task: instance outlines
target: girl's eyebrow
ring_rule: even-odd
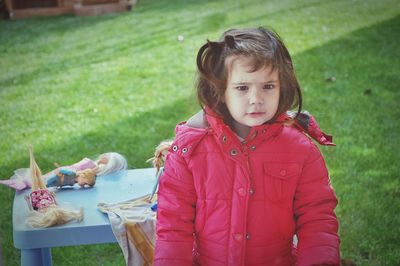
[[[253,83],[255,82],[246,82],[238,81],[236,82],[232,82],[233,85],[248,85]],[[260,82],[262,84],[266,84],[277,83],[280,81],[276,80],[266,80],[268,81]]]

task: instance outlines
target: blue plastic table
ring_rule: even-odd
[[[155,169],[151,168],[147,168],[141,169],[130,170],[117,174],[99,177],[94,188],[80,188],[77,186],[56,190],[56,194],[57,200],[60,205],[73,207],[77,209],[84,207],[84,219],[81,223],[73,222],[64,225],[47,228],[31,228],[26,226],[25,222],[28,212],[28,208],[24,196],[29,194],[32,190],[28,189],[21,192],[16,192],[13,205],[13,234],[14,246],[21,250],[21,265],[52,265],[51,252],[51,247],[72,246],[90,244],[118,242],[113,234],[107,215],[99,211],[97,207],[97,203],[114,203],[127,200],[151,193],[155,182]]]

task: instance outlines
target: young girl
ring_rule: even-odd
[[[158,191],[157,237],[154,265],[339,265],[339,250],[338,223],[334,210],[337,202],[322,155],[316,146],[303,132],[307,132],[321,144],[334,145],[329,137],[321,132],[311,116],[300,113],[302,101],[300,87],[295,75],[291,58],[285,46],[277,34],[264,28],[229,30],[216,42],[209,41],[200,48],[197,58],[198,74],[197,93],[203,110],[188,121],[177,126],[175,139],[167,156]],[[298,111],[291,115],[287,112],[296,107]],[[297,235],[297,248],[294,244],[293,237]]]

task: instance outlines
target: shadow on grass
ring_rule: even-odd
[[[354,32],[320,47],[313,48],[294,57],[298,74],[305,90],[305,106],[320,120],[321,127],[333,133],[335,142],[338,146],[331,151],[323,148],[329,165],[333,184],[340,202],[337,211],[340,221],[340,230],[342,238],[341,247],[343,257],[354,261],[359,265],[396,265],[400,259],[400,255],[396,250],[400,243],[400,219],[399,214],[400,198],[398,164],[400,160],[400,110],[398,106],[400,99],[400,77],[398,73],[400,68],[400,61],[393,58],[400,58],[400,49],[398,43],[400,36],[400,15],[378,24]]]
[[[400,68],[398,43],[400,28],[400,16],[370,27],[359,30],[334,41],[299,54],[294,57],[300,79],[305,86],[306,109],[315,114],[323,128],[332,132],[338,145],[333,153],[327,153],[327,160],[333,173],[332,180],[340,200],[338,212],[341,223],[342,247],[342,255],[346,258],[365,265],[394,265],[400,258],[396,250],[399,245],[400,224],[397,206],[400,206],[398,191],[398,170],[394,164],[399,161],[399,135],[392,132],[400,132],[398,103],[400,99],[400,95],[396,87],[400,84],[398,72]],[[73,137],[56,147],[47,147],[35,155],[40,165],[49,165],[53,162],[43,161],[41,154],[62,154],[66,149],[71,154],[78,154],[74,161],[80,160],[82,156],[114,150],[127,156],[130,167],[147,167],[145,160],[152,156],[152,151],[159,141],[173,136],[173,130],[176,123],[187,118],[198,109],[193,99],[179,98],[161,107],[118,122],[110,127],[77,138]],[[4,234],[6,264],[12,265],[18,253],[12,249],[10,211],[6,211],[7,221],[2,217],[2,224],[6,223]],[[1,168],[1,173],[10,173],[19,165],[26,165],[29,157],[25,156]],[[12,193],[8,192],[6,196],[2,195],[2,202],[12,202]],[[72,253],[65,249],[65,257],[72,257]],[[335,76],[335,82],[327,81],[330,76]]]

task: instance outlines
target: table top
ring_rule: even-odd
[[[60,206],[71,207],[77,210],[82,206],[84,210],[84,218],[81,223],[71,222],[63,225],[46,228],[30,228],[25,223],[29,209],[24,198],[25,195],[29,195],[32,189],[27,189],[16,193],[14,198],[13,209],[13,232],[14,246],[19,249],[26,249],[56,247],[65,246],[91,244],[116,242],[107,214],[101,212],[96,205],[99,203],[115,203],[131,199],[151,193],[156,180],[154,168],[139,169],[129,170],[115,174],[98,177],[95,186],[91,188],[81,188],[76,184],[72,187],[65,187],[61,189],[55,189],[57,202]]]

